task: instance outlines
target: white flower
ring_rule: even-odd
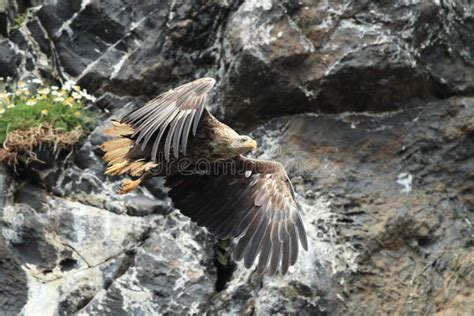
[[[16,90],[16,95],[30,95],[30,91],[26,88],[24,88]]]
[[[70,80],[68,80],[62,85],[62,89],[70,91],[73,87],[75,84],[75,82]]]
[[[51,95],[56,96],[57,96],[61,94],[56,90],[52,90],[51,93]]]
[[[7,108],[12,108],[16,106],[13,104],[9,104],[8,103]]]
[[[48,88],[42,88],[44,89],[40,89],[37,91],[41,94],[46,95],[50,93],[50,89]]]
[[[0,108],[0,114],[2,114],[6,111],[5,110],[4,108]]]
[[[62,102],[66,99],[63,97],[57,97],[52,100],[55,102]]]
[[[81,94],[77,93],[78,92],[73,92],[72,95],[73,98],[77,100],[78,100],[82,98]]]
[[[81,96],[87,100],[94,102],[96,101],[96,98],[94,96],[87,93],[87,90],[83,89],[85,90],[83,90],[79,92]]]
[[[38,79],[39,78],[35,78],[30,81],[33,83],[38,84],[42,84],[43,83],[42,80]]]
[[[57,86],[53,86],[55,85],[51,86],[51,89],[54,91],[59,90],[59,87]]]
[[[27,101],[26,104],[26,105],[30,106],[34,106],[37,102],[37,100],[33,99],[31,99]]]

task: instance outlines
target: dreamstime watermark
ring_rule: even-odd
[[[274,160],[246,159],[221,159],[213,160],[206,158],[201,158],[194,160],[187,157],[175,158],[171,156],[166,163],[158,163],[157,166],[150,170],[151,173],[157,175],[164,175],[179,174],[187,176],[195,174],[208,175],[242,176],[249,177],[253,174],[257,173],[271,173],[279,167],[279,162]],[[292,158],[281,163],[288,174],[298,175],[315,170],[319,164],[318,159],[303,159]],[[160,152],[157,161],[165,161]]]

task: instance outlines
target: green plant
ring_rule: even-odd
[[[230,242],[229,238],[224,240],[220,240],[216,243],[215,250],[216,259],[219,264],[223,266],[227,266],[229,259],[229,252],[228,254]]]
[[[46,86],[38,80],[31,80],[26,82],[20,81],[16,83],[0,78],[0,145],[4,142],[8,132],[12,132],[19,129],[25,129],[45,124],[51,124],[57,129],[67,132],[80,127],[86,130],[91,128],[95,121],[92,113],[84,108],[84,103],[88,101],[92,101],[95,99],[84,90],[70,82],[66,82],[61,88],[56,86]]]
[[[29,7],[31,8],[27,8],[24,12],[20,13],[19,11],[18,14],[14,19],[14,28],[19,28],[26,24],[27,22],[31,21],[38,10],[39,7]]]
[[[15,17],[14,22],[15,22],[14,27],[17,28],[21,27],[22,26],[27,22],[28,18],[28,14],[29,13],[25,12]]]

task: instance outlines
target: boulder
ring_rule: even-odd
[[[244,2],[229,18],[224,37],[224,53],[221,101],[221,111],[226,118],[243,123],[254,123],[261,119],[284,114],[306,112],[378,111],[394,110],[409,106],[412,99],[433,97],[442,98],[455,93],[473,92],[474,42],[472,36],[474,28],[473,5],[466,2],[446,3],[406,2],[402,1],[375,3],[371,1],[328,2],[300,1],[249,1]]]

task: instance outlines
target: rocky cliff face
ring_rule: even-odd
[[[272,313],[325,314],[472,314],[474,267],[473,245],[474,201],[474,7],[470,1],[297,1],[289,0],[203,1],[181,0],[133,2],[123,0],[25,1],[0,1],[0,76],[26,78],[34,76],[49,80],[72,79],[99,98],[95,109],[104,123],[97,127],[77,150],[72,161],[18,175],[0,168],[0,310],[2,314],[49,315],[77,313],[87,315],[203,314],[268,314]],[[222,254],[223,245],[172,208],[159,180],[150,181],[141,189],[124,197],[114,194],[119,178],[104,177],[98,146],[104,139],[102,131],[105,121],[139,105],[164,90],[201,76],[213,76],[219,81],[208,105],[220,119],[257,138],[260,147],[254,156],[278,160],[286,165],[296,189],[311,244],[287,276],[259,276],[237,264],[216,259],[216,253]],[[13,20],[27,10],[29,18],[23,25],[15,25]]]

